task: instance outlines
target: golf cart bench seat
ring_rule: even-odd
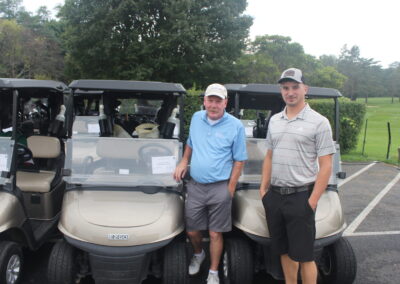
[[[126,138],[132,138],[132,136],[121,126],[117,124],[114,124],[113,135],[113,137]]]
[[[24,192],[37,192],[44,193],[50,191],[52,182],[56,175],[56,170],[52,171],[44,170],[40,170],[36,171],[17,171],[17,186]],[[61,151],[61,147],[59,139],[54,137],[40,136],[30,136],[27,140],[28,147],[32,152],[33,158],[50,159],[59,158]]]

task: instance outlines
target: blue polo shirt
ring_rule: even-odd
[[[199,183],[211,183],[224,180],[228,180],[230,177],[234,161],[242,161],[247,160],[246,144],[244,128],[240,120],[225,112],[222,118],[215,124],[211,125],[207,119],[206,110],[195,112],[192,118],[187,143],[192,150],[190,173],[192,178]]]

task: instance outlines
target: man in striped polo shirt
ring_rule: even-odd
[[[297,283],[297,278],[299,267],[301,272],[302,283],[317,283],[317,269],[314,259],[313,252],[315,236],[315,212],[319,198],[326,189],[332,169],[332,155],[335,151],[331,128],[329,122],[326,118],[310,108],[305,99],[308,89],[304,82],[301,69],[291,68],[283,72],[279,81],[282,97],[286,104],[285,110],[274,115],[269,122],[267,137],[267,152],[264,162],[260,193],[266,213],[268,226],[272,242],[272,248],[280,257],[286,283],[291,284]]]

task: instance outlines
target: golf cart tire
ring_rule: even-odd
[[[334,243],[330,245],[325,248],[322,257],[322,262],[327,261],[329,262],[330,266],[328,269],[320,269],[320,273],[323,281],[323,283],[336,284],[350,284],[354,282],[356,276],[357,264],[356,258],[353,250],[349,241],[346,238],[342,237]]]
[[[223,276],[219,278],[222,279],[224,284],[234,284],[253,283],[253,274],[254,270],[252,249],[248,241],[242,238],[226,238],[224,245],[224,250],[223,255],[221,259],[220,272],[221,276]]]
[[[4,242],[0,242],[0,283],[10,284],[11,283],[16,284],[20,282],[23,263],[23,255],[22,251],[20,247],[17,243],[6,241],[2,241]],[[9,265],[13,266],[18,265],[19,269],[17,273],[17,277],[14,282],[9,282],[6,277],[7,269]]]
[[[61,240],[56,243],[53,247],[49,258],[47,276],[49,284],[75,284],[76,282],[78,271],[77,260],[76,255],[77,251],[65,241]]]
[[[188,284],[189,282],[187,268],[188,270],[187,258],[186,243],[183,241],[174,241],[167,246],[166,246],[164,251],[163,270],[163,284],[174,284],[178,283],[183,284]]]

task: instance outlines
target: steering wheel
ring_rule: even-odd
[[[32,159],[33,157],[32,151],[25,145],[20,143],[17,143],[16,147],[17,156],[19,163],[23,163]]]
[[[138,152],[139,158],[139,164],[145,165],[146,169],[151,169],[151,167],[152,157],[173,156],[172,150],[163,145],[156,143],[150,143],[141,147]]]

